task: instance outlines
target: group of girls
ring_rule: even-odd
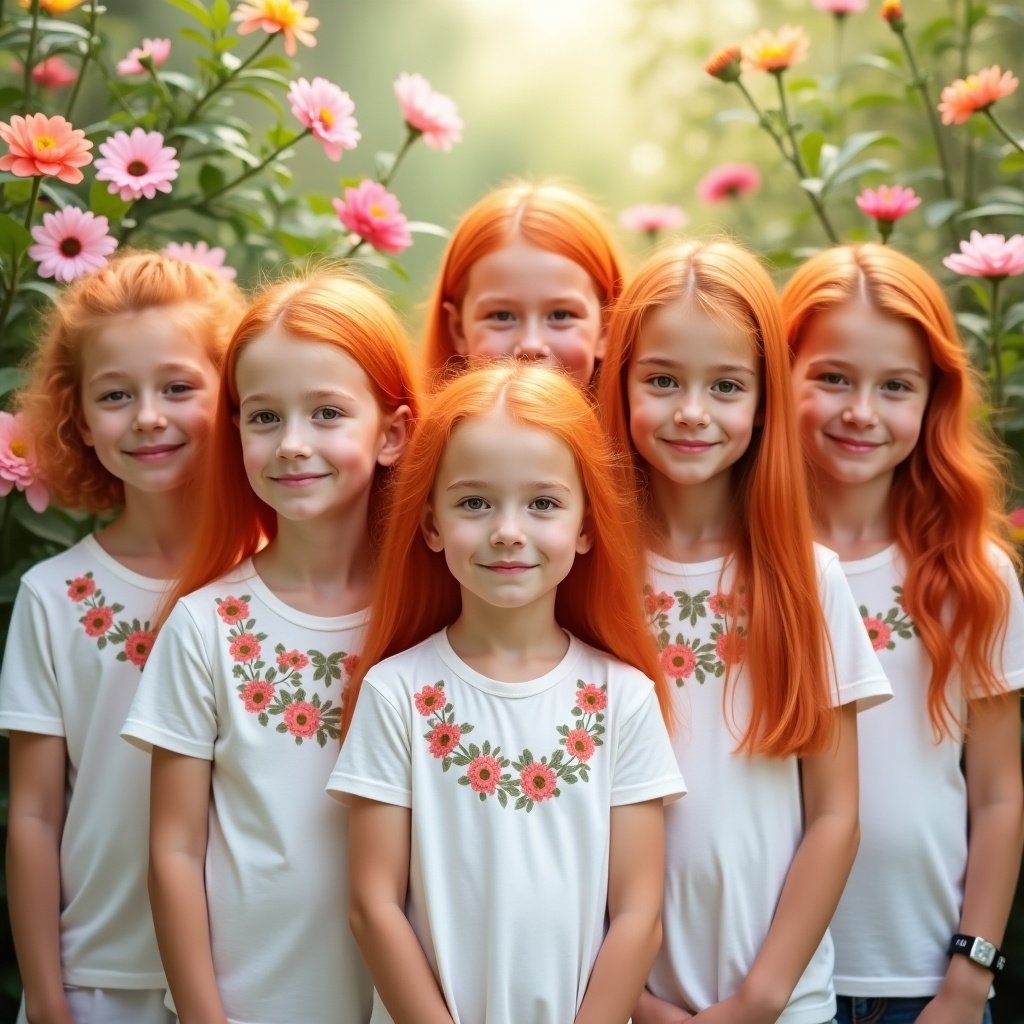
[[[979,397],[941,287],[911,259],[880,245],[835,247],[809,259],[778,295],[757,258],[733,241],[675,242],[656,252],[627,281],[604,222],[588,202],[562,186],[513,184],[485,196],[454,230],[428,307],[421,372],[387,300],[356,275],[328,270],[269,286],[248,305],[212,271],[148,252],[125,255],[67,289],[44,326],[20,405],[55,498],[114,518],[83,542],[25,573],[0,676],[0,725],[11,737],[8,891],[28,1024],[579,1024],[754,1024],[981,1023],[994,972],[948,949],[954,932],[1001,942],[1020,862],[1023,814],[1017,690],[1024,687],[1024,604],[1003,522],[1003,466],[977,415]]]

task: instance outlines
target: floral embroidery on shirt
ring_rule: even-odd
[[[874,651],[891,650],[896,646],[894,635],[902,639],[910,639],[918,634],[917,628],[903,607],[902,586],[893,586],[896,604],[883,614],[871,615],[866,605],[861,605],[859,610]]]
[[[432,756],[440,760],[444,773],[454,766],[465,768],[465,772],[457,780],[460,785],[467,786],[484,802],[494,795],[501,807],[507,808],[511,799],[513,809],[530,812],[537,803],[561,796],[559,781],[569,784],[589,782],[590,762],[598,746],[603,745],[604,713],[607,706],[607,688],[578,680],[575,704],[571,712],[574,722],[557,726],[555,731],[563,738],[554,751],[537,759],[527,747],[513,760],[503,754],[500,746],[486,740],[480,745],[462,742],[464,736],[475,728],[468,722],[457,723],[453,704],[447,700],[443,681],[425,686],[412,696],[417,712],[429,721],[430,730],[423,735]]]
[[[116,655],[116,660],[130,662],[141,670],[145,665],[155,640],[155,633],[151,628],[149,620],[142,622],[138,619],[115,621],[115,616],[124,610],[124,606],[117,603],[107,604],[102,590],[97,587],[93,574],[90,570],[83,575],[67,580],[67,597],[84,608],[84,613],[79,620],[87,636],[95,639],[99,650],[103,650],[108,644],[124,646]]]

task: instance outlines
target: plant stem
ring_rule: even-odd
[[[89,37],[87,48],[77,75],[68,104],[65,111],[65,119],[70,121],[72,112],[79,95],[87,66],[93,54],[93,48],[95,43],[96,27],[98,15],[97,7],[99,0],[92,0],[88,27]]]
[[[12,263],[10,279],[0,310],[0,337],[6,324],[20,276],[23,253],[19,253]],[[24,226],[26,230],[30,229],[33,214],[43,178],[38,176],[33,179],[32,189],[24,221]]]
[[[204,206],[260,172],[269,164],[282,153],[312,133],[312,128],[306,128],[267,156],[263,161],[204,197],[202,201]]]
[[[13,509],[15,497],[13,491],[4,498],[4,507],[2,519],[0,523],[0,555],[3,559],[3,564],[9,566],[12,561],[12,555],[10,542],[13,519]]]
[[[172,123],[177,114],[177,110],[175,106],[173,97],[168,89],[166,84],[158,75],[152,61],[152,57],[148,59],[143,59],[141,62],[147,73],[156,85],[162,99],[170,114]]]
[[[396,156],[388,173],[380,178],[380,184],[388,188],[401,162],[413,144],[419,137],[422,133],[415,129],[409,128],[406,138]]]
[[[972,0],[964,0],[964,11],[962,28],[959,43],[959,52],[960,78],[966,78],[968,71],[968,63],[972,32]]]
[[[217,80],[205,94],[195,101],[193,106],[181,123],[188,124],[195,120],[202,108],[233,79],[254,61],[271,43],[276,37],[272,34],[268,34],[261,44],[235,69]]]
[[[1024,153],[1024,146],[1015,138],[1010,133],[992,111],[991,104],[982,111],[1001,135],[1019,151]]]
[[[35,58],[35,52],[38,34],[38,23],[40,7],[40,0],[31,0],[31,25],[23,72],[23,83],[24,105],[26,112],[31,109],[30,97],[31,99],[32,74]]]
[[[992,289],[992,295],[990,319],[990,350],[993,363],[992,392],[992,417],[998,434],[1001,439],[1004,433],[1002,421],[1004,405],[1004,385],[1001,358],[1001,321],[999,305],[999,290],[1003,278],[991,277],[990,281]]]
[[[32,188],[24,221],[24,226],[27,231],[30,228],[35,207],[41,187],[42,181],[42,176],[36,176],[33,180]]]

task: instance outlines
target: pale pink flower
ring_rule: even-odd
[[[69,87],[77,78],[77,71],[60,56],[52,56],[41,61],[33,67],[31,74],[32,81],[42,88],[55,90]],[[16,64],[15,68],[20,74],[23,70],[23,65]]]
[[[881,185],[876,189],[865,189],[856,199],[856,204],[864,214],[877,220],[892,222],[901,218],[921,204],[921,198],[917,196],[913,189],[899,185]]]
[[[96,160],[97,180],[109,182],[108,191],[121,197],[125,201],[154,198],[157,192],[170,193],[172,181],[176,179],[179,166],[174,147],[164,146],[164,137],[159,131],[148,132],[137,126],[129,135],[122,131],[117,132],[100,145],[99,149],[104,158]]]
[[[680,206],[669,204],[639,204],[622,210],[619,216],[619,224],[628,230],[640,232],[653,233],[663,230],[670,230],[683,227],[687,222],[687,216]]]
[[[851,13],[858,13],[863,11],[867,8],[868,0],[812,0],[813,6],[819,10],[839,16],[844,16]]]
[[[743,42],[742,46],[743,68],[746,72],[755,71],[780,72],[795,63],[805,60],[809,50],[810,40],[805,30],[801,27],[786,24],[775,32],[763,28]]]
[[[118,245],[117,240],[109,235],[107,218],[70,206],[56,212],[43,214],[42,224],[32,227],[31,232],[36,244],[29,247],[28,256],[39,263],[38,273],[43,278],[52,278],[67,283],[106,265],[108,257]]]
[[[706,204],[715,204],[755,192],[761,188],[761,173],[755,165],[744,163],[726,163],[711,169],[697,185],[697,194],[699,199]]]
[[[1017,89],[1019,81],[1010,71],[1002,72],[997,64],[973,74],[968,75],[966,79],[957,79],[942,90],[940,103],[938,107],[944,124],[961,124],[966,122],[973,113],[984,110],[1000,99],[1011,94]]]
[[[0,411],[0,496],[7,496],[15,488],[24,493],[29,506],[38,514],[46,509],[49,499],[48,491],[41,479],[33,458],[32,446],[21,416]]]
[[[171,46],[170,38],[144,38],[141,47],[134,48],[116,66],[117,73],[122,76],[142,74],[148,73],[146,69],[141,62],[141,58],[148,58],[154,68],[164,64],[169,57]]]
[[[249,606],[246,600],[232,596],[228,596],[217,602],[217,614],[227,625],[233,625],[249,616]]]
[[[969,240],[960,242],[961,252],[944,257],[943,263],[947,268],[961,275],[991,278],[1000,278],[1024,274],[1024,236],[1017,234],[1007,239],[1001,234],[984,234],[974,229]]]
[[[441,723],[434,727],[428,738],[430,753],[437,759],[443,758],[458,746],[461,736],[461,729],[458,725]]]
[[[94,638],[102,636],[113,626],[113,610],[110,606],[102,605],[90,609],[79,621],[83,626],[87,635]]]
[[[500,780],[501,772],[500,762],[495,757],[488,755],[481,755],[470,762],[466,771],[470,787],[475,792],[490,795],[494,793]]]
[[[394,89],[406,124],[412,129],[422,134],[425,144],[431,148],[448,151],[462,138],[463,122],[459,116],[456,105],[450,97],[435,91],[421,74],[402,73],[394,83]]]
[[[143,668],[147,661],[155,639],[155,635],[152,631],[140,630],[129,633],[124,643],[124,653],[127,660],[138,667]]]
[[[312,33],[319,27],[319,19],[307,16],[308,0],[254,0],[240,3],[232,17],[239,22],[238,33],[244,36],[260,29],[270,34],[281,32],[284,37],[284,46],[286,54],[293,57],[297,53],[296,40],[308,47],[316,46],[316,40]]]
[[[0,121],[0,138],[10,147],[10,153],[0,157],[0,170],[9,171],[19,177],[52,175],[68,184],[78,184],[85,177],[78,168],[89,164],[93,158],[89,151],[94,144],[86,138],[83,130],[75,128],[62,116],[48,117],[40,112],[24,117],[14,114],[9,123]]]
[[[892,628],[880,618],[872,616],[866,616],[863,620],[870,641],[874,650],[879,651],[886,649],[890,645]]]
[[[289,733],[301,739],[315,736],[320,726],[320,713],[317,707],[310,702],[302,701],[294,701],[285,707],[283,715],[285,724]]]
[[[269,704],[273,701],[275,694],[273,685],[265,680],[255,680],[246,684],[239,695],[247,711],[251,713],[259,713],[264,712]]]
[[[210,247],[204,240],[196,243],[182,242],[184,243],[170,242],[165,246],[163,252],[167,255],[175,259],[209,267],[225,280],[232,281],[237,277],[237,270],[225,264],[227,253],[222,247]]]
[[[407,218],[401,213],[398,199],[379,183],[370,179],[363,179],[357,188],[345,188],[345,199],[331,200],[342,224],[381,252],[394,254],[402,251],[412,244],[412,238],[407,226]]]
[[[520,772],[520,783],[523,794],[534,803],[553,797],[556,787],[556,777],[554,771],[547,765],[540,762],[533,762]]]
[[[567,752],[581,762],[587,762],[594,753],[595,745],[593,738],[587,730],[578,728],[570,730],[563,742]]]
[[[354,114],[354,104],[349,94],[322,77],[316,77],[310,82],[303,78],[291,82],[287,98],[291,105],[292,112],[305,127],[311,129],[313,136],[321,142],[328,158],[334,161],[340,160],[342,151],[355,149],[361,137]]]

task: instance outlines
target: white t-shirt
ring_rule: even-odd
[[[727,613],[744,595],[731,593],[731,571],[723,559],[683,565],[650,555],[650,586],[645,589],[645,606],[658,641],[674,698],[676,756],[692,792],[666,812],[666,886],[663,913],[664,941],[647,986],[657,996],[694,1013],[735,994],[753,964],[770,927],[780,892],[803,833],[799,758],[754,757],[735,752],[749,718],[749,677],[739,667],[731,678],[728,702],[722,705],[726,665],[741,665],[745,652],[743,615],[730,631]],[[816,546],[820,590],[834,655],[833,701],[837,707],[856,701],[861,709],[889,698],[891,689],[874,655],[835,553]],[[832,1019],[835,1009],[832,942],[826,932],[779,1020],[789,1024],[819,1024]]]
[[[11,621],[0,681],[0,729],[63,737],[67,747],[66,814],[60,849],[61,897],[60,940],[64,983],[73,986],[150,990],[164,984],[147,894],[148,803],[148,758],[118,740],[118,734],[154,639],[149,626],[167,582],[138,575],[117,562],[91,535],[68,550],[33,567],[22,578]]]
[[[267,588],[249,560],[223,578],[181,600],[164,625],[121,735],[143,747],[154,746],[213,762],[206,881],[214,969],[229,1024],[359,1024],[369,1019],[372,989],[347,923],[345,809],[326,797],[323,789],[338,754],[341,694],[361,639],[367,613],[329,618],[305,614],[286,605]]]
[[[649,678],[572,637],[563,661],[541,677],[527,682],[500,682],[477,673],[455,654],[444,631],[374,667],[364,679],[353,723],[327,789],[410,808],[412,830],[407,914],[457,1024],[567,1024],[577,1015],[606,927],[611,807],[678,795],[685,791]],[[381,1010],[373,1021],[389,1019]]]
[[[936,742],[926,704],[931,664],[913,625],[901,604],[901,590],[907,563],[895,545],[869,558],[842,563],[866,628],[895,692],[894,700],[862,721],[859,733],[861,793],[861,842],[851,876],[831,927],[836,947],[836,991],[853,996],[924,997],[937,993],[949,963],[946,953],[951,935],[958,930],[967,857],[967,791],[960,765],[964,736]],[[1009,690],[1024,688],[1024,599],[1010,561],[1000,552],[994,558],[1011,596],[1001,674]],[[948,695],[961,727],[967,722],[967,707],[958,678],[951,679]]]

